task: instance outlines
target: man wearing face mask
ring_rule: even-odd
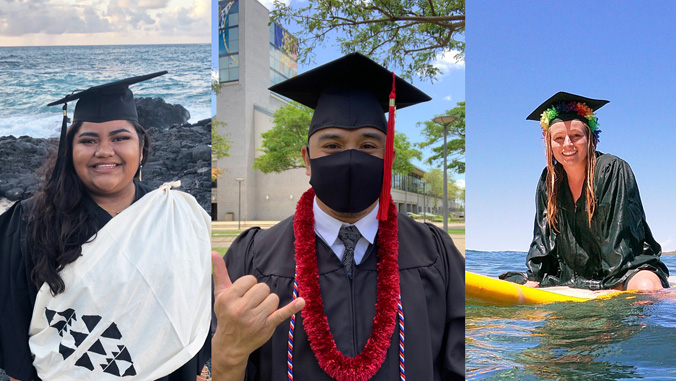
[[[219,255],[214,256],[215,305],[218,327],[212,343],[214,380],[406,380],[406,375],[415,380],[464,379],[464,260],[448,235],[432,225],[418,223],[403,215],[398,215],[390,193],[394,130],[394,104],[400,108],[429,100],[427,95],[363,55],[353,53],[274,86],[271,90],[315,109],[309,131],[308,145],[301,150],[312,187],[299,200],[295,215],[266,230],[252,228],[242,233],[233,243],[226,255],[227,272]]]

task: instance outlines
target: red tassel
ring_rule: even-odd
[[[387,129],[386,146],[384,157],[384,167],[383,180],[379,202],[380,206],[377,219],[383,221],[387,220],[391,197],[391,181],[394,150],[394,143],[395,109],[395,101],[396,97],[395,86],[395,75],[392,71],[393,82],[392,80],[392,89],[389,98],[388,125]]]

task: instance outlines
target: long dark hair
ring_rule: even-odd
[[[48,181],[56,167],[56,152],[45,162],[45,179],[40,189],[33,198],[30,209],[27,213],[28,225],[27,229],[28,249],[34,264],[31,276],[32,281],[38,289],[45,281],[49,286],[53,295],[59,294],[65,290],[65,284],[59,273],[66,265],[76,260],[81,254],[81,245],[95,238],[98,227],[95,217],[87,212],[83,202],[87,190],[75,171],[73,164],[73,143],[74,137],[82,126],[82,122],[75,122],[70,127],[66,136],[66,159],[61,162],[61,175],[52,182]],[[142,149],[143,157],[141,164],[145,164],[148,157],[150,146],[149,138],[144,128],[136,122],[130,121],[137,132]]]

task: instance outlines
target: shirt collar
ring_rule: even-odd
[[[313,208],[315,223],[315,231],[328,245],[332,245],[338,238],[339,231],[342,225],[350,225],[331,216],[325,212],[318,206],[316,196],[313,203]],[[377,203],[375,208],[368,214],[353,224],[358,229],[360,233],[370,244],[374,243],[378,228],[377,214],[379,205]]]

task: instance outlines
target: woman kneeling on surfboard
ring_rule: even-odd
[[[524,274],[508,273],[500,277],[530,286],[555,286],[562,285],[593,290],[606,289],[656,290],[668,286],[668,269],[660,260],[661,248],[652,235],[646,220],[636,181],[628,164],[618,157],[596,151],[600,129],[594,112],[609,101],[587,98],[560,91],[543,103],[528,116],[527,120],[540,120],[546,148],[547,167],[543,171],[537,187],[534,235],[527,258],[528,273]]]

